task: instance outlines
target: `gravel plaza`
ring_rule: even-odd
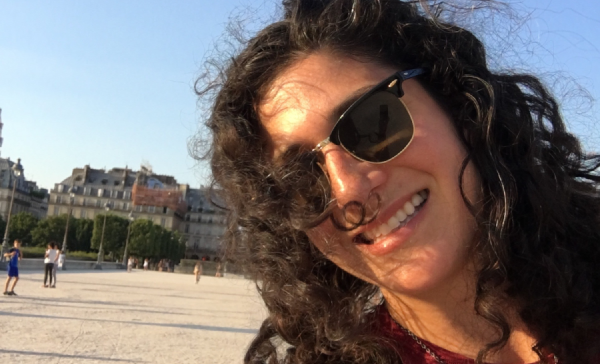
[[[22,271],[15,291],[19,296],[0,296],[0,363],[84,363],[241,363],[246,350],[267,313],[252,282],[242,279],[219,278],[203,276],[196,286],[193,275],[137,270],[130,273],[120,270],[88,271],[59,271],[56,289],[42,287],[43,275],[41,271]],[[7,273],[2,273],[2,285]]]

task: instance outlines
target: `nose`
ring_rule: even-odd
[[[333,197],[336,198],[338,206],[342,208],[352,202],[354,203],[367,204],[370,196],[379,187],[385,183],[387,176],[381,165],[361,161],[355,158],[341,147],[332,144],[324,150],[324,160],[326,169],[329,176]]]

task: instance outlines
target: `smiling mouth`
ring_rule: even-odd
[[[414,194],[409,201],[406,202],[388,221],[366,231],[356,236],[353,241],[358,244],[365,244],[369,245],[374,244],[379,240],[400,229],[416,216],[428,199],[429,195],[429,191],[425,189]]]

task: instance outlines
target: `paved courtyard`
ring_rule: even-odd
[[[41,288],[43,272],[21,272],[21,278],[15,290],[19,296],[0,296],[0,363],[84,363],[241,363],[246,349],[267,313],[252,283],[246,280],[209,277],[203,276],[197,286],[192,275],[141,271],[135,270],[131,274],[123,271],[95,271],[59,272],[57,289]],[[0,276],[4,285],[5,273]]]

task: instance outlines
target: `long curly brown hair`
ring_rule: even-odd
[[[274,78],[300,58],[322,49],[348,56],[400,67],[426,67],[429,71],[420,81],[449,112],[468,153],[462,169],[472,162],[480,174],[484,197],[482,206],[472,211],[477,220],[480,239],[472,251],[478,263],[475,311],[499,329],[501,336],[481,349],[476,362],[482,363],[486,353],[507,343],[511,329],[497,302],[499,297],[509,297],[519,309],[520,317],[537,339],[536,352],[551,351],[565,363],[588,363],[600,352],[600,246],[598,177],[595,171],[600,164],[600,156],[585,154],[576,137],[566,130],[557,102],[537,78],[528,74],[494,73],[487,68],[485,47],[471,32],[437,18],[423,8],[422,3],[393,0],[285,0],[283,18],[262,29],[223,70],[220,83],[205,84],[206,78],[199,78],[196,89],[201,98],[214,92],[214,105],[205,123],[212,133],[210,160],[214,181],[228,210],[228,228],[225,238],[228,258],[243,264],[254,279],[270,313],[247,352],[245,363],[383,363],[402,362],[397,353],[377,331],[371,319],[379,296],[378,288],[353,276],[334,265],[310,243],[304,229],[326,219],[331,192],[313,154],[297,149],[274,161],[267,152],[257,108]]]

